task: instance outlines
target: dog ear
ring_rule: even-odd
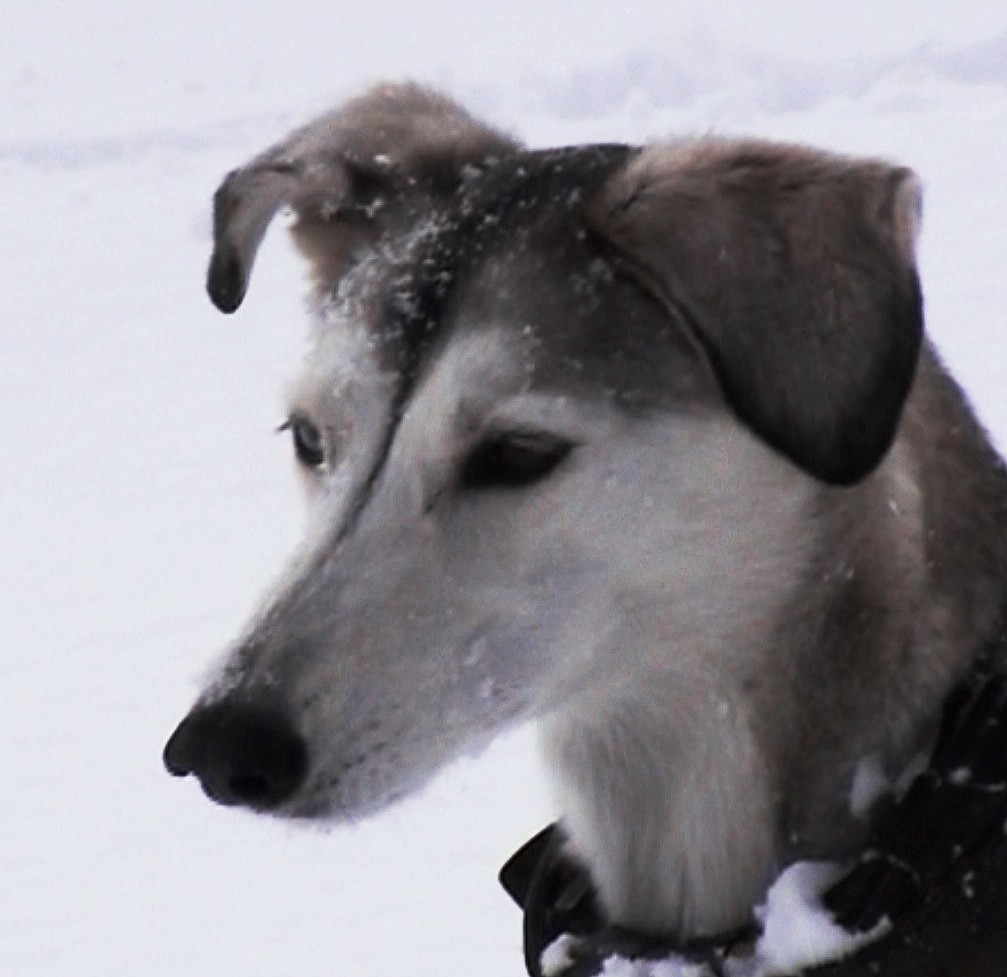
[[[474,119],[449,98],[419,86],[385,84],[306,125],[244,166],[229,173],[213,197],[214,246],[207,277],[207,291],[220,311],[235,312],[246,294],[256,252],[275,213],[289,205],[295,213],[294,238],[311,263],[314,281],[320,289],[331,289],[345,271],[356,250],[375,242],[388,227],[457,187],[469,167],[479,167],[488,160],[515,150],[517,144]]]
[[[688,322],[720,383],[728,405],[759,437],[820,480],[834,484],[853,484],[871,471],[888,451],[913,379],[922,336],[922,303],[913,252],[922,207],[919,185],[911,171],[875,161],[853,160],[801,148],[743,141],[706,139],[643,151],[611,179],[594,205],[593,218],[599,232],[622,254],[647,287]]]

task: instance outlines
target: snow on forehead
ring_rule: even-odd
[[[332,306],[314,314],[310,341],[301,376],[295,385],[295,390],[302,395],[312,390],[336,399],[344,399],[354,386],[371,381],[381,372],[376,339],[361,317],[347,315],[334,319]]]
[[[321,372],[336,370],[349,371],[377,360],[379,351],[386,338],[382,333],[384,308],[383,297],[400,280],[404,287],[411,281],[410,266],[421,244],[438,231],[442,225],[435,216],[428,216],[418,222],[405,233],[392,238],[383,238],[358,258],[335,283],[331,292],[323,297],[315,296],[310,303],[311,315],[309,369]]]
[[[381,312],[381,293],[389,277],[414,249],[418,234],[414,232],[393,250],[384,246],[372,248],[338,280],[331,294],[311,300],[309,344],[302,381],[303,385],[332,384],[331,393],[338,397],[346,385],[370,377],[379,371],[381,339],[376,318]]]

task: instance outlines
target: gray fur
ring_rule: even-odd
[[[195,710],[264,703],[283,714],[307,746],[307,773],[295,792],[272,807],[278,816],[355,819],[419,787],[443,765],[520,720],[536,719],[572,847],[588,865],[611,916],[628,927],[687,937],[740,925],[781,867],[797,857],[842,857],[864,830],[849,808],[855,767],[872,754],[896,772],[933,737],[943,696],[998,626],[1004,591],[1004,476],[1000,461],[931,347],[919,344],[914,254],[920,190],[907,169],[786,146],[705,138],[635,151],[581,181],[578,157],[529,155],[440,96],[409,86],[384,86],[311,124],[228,178],[218,193],[211,289],[240,302],[262,232],[280,203],[292,204],[315,283],[314,352],[290,408],[313,419],[327,440],[327,463],[305,474],[313,514],[311,535]],[[523,488],[465,488],[458,473],[485,439],[513,431],[555,434],[576,446],[547,478]],[[427,292],[412,286],[444,240],[457,252]],[[505,169],[516,204],[480,218]],[[546,173],[549,193],[523,189],[524,171]],[[396,306],[433,301],[436,323]],[[346,179],[345,158],[370,177]]]

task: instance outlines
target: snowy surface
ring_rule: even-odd
[[[428,791],[370,822],[324,835],[221,809],[161,771],[160,748],[217,656],[299,535],[301,514],[286,440],[273,437],[282,382],[295,371],[302,346],[301,273],[279,232],[267,239],[247,306],[231,320],[218,316],[202,295],[210,194],[223,173],[312,113],[379,77],[412,76],[441,84],[481,114],[538,144],[709,131],[758,134],[895,157],[917,168],[928,191],[921,259],[930,328],[1001,445],[1007,444],[1007,232],[1007,7],[999,0],[957,4],[855,0],[828,7],[800,2],[535,2],[408,4],[272,0],[257,4],[97,0],[75,5],[6,0],[0,8],[0,373],[5,451],[0,466],[4,644],[0,720],[6,775],[0,814],[0,973],[8,977],[339,974],[378,977],[521,974],[520,920],[495,882],[496,866],[553,815],[528,730],[445,773]]]

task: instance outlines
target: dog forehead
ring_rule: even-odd
[[[514,263],[507,258],[534,250],[544,262],[543,249],[551,250],[548,260],[554,263],[568,244],[585,235],[584,201],[632,151],[624,146],[599,145],[513,154],[464,175],[455,194],[446,200],[418,212],[405,229],[381,240],[353,272],[338,284],[335,294],[354,292],[377,342],[393,350],[405,361],[417,366],[450,322],[460,321],[450,314],[459,296],[481,274],[496,267],[508,272]]]
[[[634,151],[625,147],[602,145],[515,155],[466,180],[447,206],[431,207],[406,229],[377,243],[337,284],[316,317],[316,345],[329,352],[317,362],[351,358],[358,368],[349,375],[396,375],[401,405],[410,401],[415,384],[450,350],[479,350],[462,357],[472,378],[492,372],[491,351],[508,352],[497,360],[507,387],[597,394],[603,389],[628,400],[659,404],[683,399],[683,381],[695,381],[694,352],[681,329],[618,264],[591,230],[585,207],[603,180]],[[469,333],[492,334],[491,342],[457,345]]]

